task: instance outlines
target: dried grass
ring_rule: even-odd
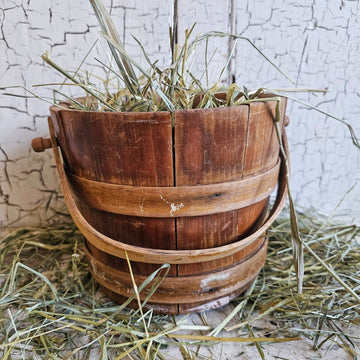
[[[352,329],[360,325],[359,297],[360,279],[358,265],[360,261],[360,230],[359,226],[338,224],[317,214],[300,213],[297,218],[305,247],[304,262],[304,285],[302,294],[297,294],[297,282],[291,255],[291,228],[287,217],[280,217],[271,228],[267,263],[254,284],[244,295],[233,302],[233,310],[222,314],[222,321],[218,326],[207,320],[207,313],[200,314],[202,323],[194,324],[188,315],[175,317],[154,314],[150,311],[142,313],[141,307],[137,310],[132,310],[111,301],[100,293],[88,270],[82,246],[82,236],[73,225],[59,225],[46,228],[22,228],[2,231],[0,245],[0,325],[0,354],[3,359],[13,359],[15,353],[22,359],[87,359],[92,357],[98,359],[166,359],[171,349],[178,348],[184,359],[201,359],[196,354],[202,346],[211,346],[220,342],[244,342],[263,345],[257,347],[260,358],[264,344],[282,341],[294,341],[306,338],[313,343],[314,348],[331,348],[335,344],[356,358],[357,352]],[[271,328],[258,328],[258,323],[263,317],[272,322]],[[141,283],[136,286],[141,292]]]

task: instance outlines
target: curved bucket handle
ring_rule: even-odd
[[[287,173],[284,159],[282,159],[281,164],[276,200],[270,213],[263,223],[261,227],[246,237],[233,243],[217,247],[212,248],[189,250],[169,250],[145,248],[124,243],[106,236],[98,231],[88,223],[80,211],[74,199],[62,164],[61,157],[56,138],[52,119],[49,117],[48,121],[52,147],[62,191],[70,214],[78,228],[88,241],[102,251],[121,258],[126,258],[126,253],[130,261],[158,264],[168,263],[171,264],[189,264],[210,261],[223,258],[238,252],[248,246],[258,238],[263,235],[277,217],[284,206],[287,195],[287,188],[286,181]],[[287,158],[289,154],[286,134],[284,130],[282,136]]]

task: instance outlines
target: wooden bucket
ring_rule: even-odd
[[[266,101],[233,107],[177,111],[172,116],[169,112],[146,113],[126,113],[90,112],[51,107],[49,126],[58,172],[66,202],[75,222],[86,238],[85,249],[91,273],[109,296],[118,301],[122,301],[134,292],[126,257],[130,259],[135,281],[138,286],[163,263],[170,263],[170,271],[146,305],[156,311],[172,314],[205,310],[223,305],[242,292],[252,283],[265,261],[267,243],[266,230],[282,208],[286,195],[285,172],[279,154],[279,147],[274,125],[275,101]],[[269,212],[269,197],[281,176],[274,208]],[[150,285],[139,294],[144,301],[149,291]],[[284,118],[286,103],[284,99],[281,105],[282,118]],[[61,150],[63,164],[59,155],[58,144]]]

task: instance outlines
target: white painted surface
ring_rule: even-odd
[[[350,122],[360,137],[360,124],[358,117],[360,110],[358,85],[359,73],[360,24],[358,19],[360,14],[358,1],[289,1],[275,0],[265,1],[235,1],[231,27],[238,33],[249,38],[297,82],[298,87],[328,88],[330,92],[325,95],[300,95],[303,99]],[[49,49],[53,58],[66,69],[75,69],[98,36],[97,22],[87,1],[0,0],[0,86],[22,85],[30,89],[33,84],[61,81],[63,79],[42,63],[40,55]],[[30,150],[31,138],[47,134],[47,104],[37,100],[0,96],[0,224],[5,225],[23,219],[19,224],[32,224],[56,220],[52,217],[64,210],[51,153],[34,154]],[[292,158],[292,189],[298,205],[330,213],[347,191],[360,180],[360,152],[352,146],[347,129],[323,115],[305,109],[297,104],[290,102],[288,108],[291,124],[288,129]],[[160,0],[152,1],[114,1],[112,12],[129,53],[140,60],[140,52],[129,34],[133,34],[141,40],[153,60],[160,58],[160,64],[167,63],[170,57],[168,41],[168,28],[172,10],[171,1]],[[245,41],[238,41],[233,67],[237,84],[253,89],[259,87],[291,87],[290,83],[275,70]],[[180,33],[196,21],[195,34],[212,30],[227,31],[231,26],[228,13],[231,8],[231,0],[221,2],[212,0],[191,2],[179,0]],[[357,184],[336,212],[360,219],[360,184]],[[211,41],[209,48],[217,51],[213,64],[213,79],[224,64],[229,45],[226,39]],[[201,71],[202,56],[196,56],[193,72]],[[106,48],[99,46],[92,56],[103,56]],[[44,89],[39,89],[38,94],[44,94]]]

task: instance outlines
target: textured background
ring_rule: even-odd
[[[204,0],[191,1],[178,0],[180,37],[184,30],[196,22],[195,34],[212,30],[231,31],[249,38],[291,77],[295,80],[298,87],[325,88],[331,90],[325,95],[296,95],[302,99],[350,122],[360,136],[359,76],[360,14],[358,1],[286,1],[278,0],[266,1]],[[67,69],[74,71],[98,36],[97,22],[87,1],[23,0],[0,0],[0,86],[20,85],[32,90],[32,85],[64,80],[41,62],[40,55],[48,49],[52,58]],[[41,222],[55,221],[65,211],[50,151],[38,155],[30,151],[31,138],[47,135],[48,104],[43,101],[0,95],[0,225],[35,225]],[[352,145],[347,129],[331,119],[290,101],[287,109],[292,123],[288,129],[292,158],[292,191],[298,205],[305,208],[311,207],[328,214],[334,212],[355,219],[360,219],[360,152]],[[140,39],[154,61],[157,57],[162,65],[169,62],[168,28],[173,11],[172,1],[158,0],[149,1],[141,0],[131,1],[107,1],[129,53],[142,62],[142,58],[131,34]],[[232,66],[236,82],[249,88],[268,87],[272,88],[291,87],[291,83],[275,70],[245,41],[239,41],[234,56]],[[213,81],[225,63],[230,43],[223,38],[210,42],[210,53],[216,50],[212,66]],[[97,56],[106,57],[107,48],[100,42],[89,58]],[[194,72],[201,71],[202,56],[197,56],[194,65]],[[52,96],[43,88],[36,88],[37,95]],[[13,89],[14,94],[26,94],[22,89]],[[340,200],[352,188],[344,201],[337,207]],[[63,92],[70,92],[70,88],[63,88]]]

